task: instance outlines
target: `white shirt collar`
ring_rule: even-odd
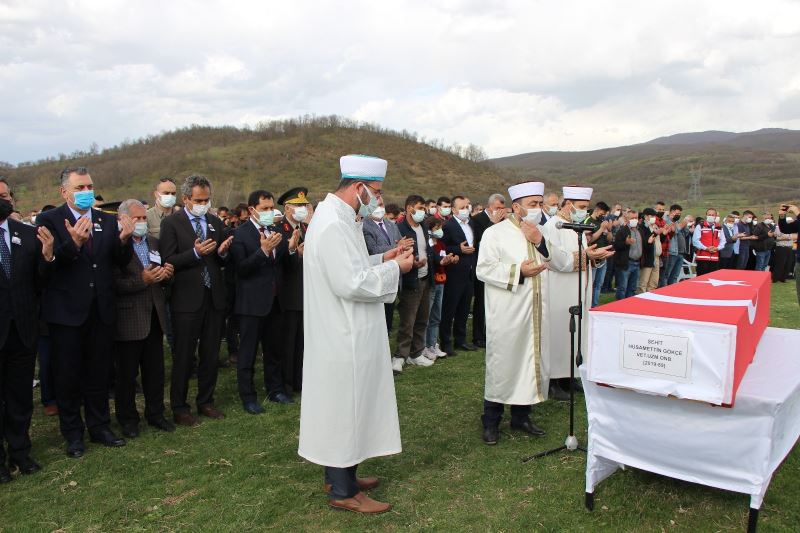
[[[0,225],[0,227],[2,227],[6,233],[6,234],[10,234],[8,219],[7,217]]]
[[[91,222],[92,220],[92,211],[91,207],[85,214],[81,214],[81,213],[77,211],[67,204],[68,207],[77,221],[79,218],[83,217],[88,218]]]

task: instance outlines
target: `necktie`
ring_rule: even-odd
[[[5,274],[9,281],[11,280],[11,254],[9,249],[5,241],[5,229],[0,226],[0,262]]]
[[[197,238],[201,241],[205,241],[203,229],[199,217],[194,218],[195,226],[195,231]],[[204,266],[202,273],[203,283],[206,288],[211,288],[211,280],[210,275],[208,271],[207,266]]]
[[[383,232],[386,238],[388,243],[392,245],[391,240],[386,229],[385,229],[383,221],[382,221],[378,223],[378,224],[380,228]]]

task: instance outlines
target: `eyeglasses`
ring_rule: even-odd
[[[371,191],[375,193],[376,197],[381,198],[382,196],[382,191],[374,188],[368,184],[366,183],[363,184],[371,190]]]

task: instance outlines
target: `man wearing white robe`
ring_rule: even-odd
[[[569,324],[570,320],[569,308],[578,304],[578,236],[580,235],[584,252],[581,267],[583,274],[582,285],[583,299],[581,341],[581,354],[586,357],[588,317],[588,310],[591,305],[592,288],[591,265],[588,261],[604,259],[614,254],[610,247],[598,249],[596,245],[588,246],[585,234],[578,234],[570,229],[558,229],[557,223],[582,223],[586,218],[593,188],[568,186],[563,188],[563,203],[555,216],[549,219],[542,229],[550,255],[549,259],[544,303],[544,311],[549,319],[549,349],[545,354],[550,375],[549,396],[555,400],[569,401],[568,389],[569,385],[571,353]]]
[[[509,188],[513,215],[485,230],[481,243],[476,270],[477,278],[484,282],[486,319],[486,369],[483,423],[483,441],[490,446],[496,444],[499,437],[499,425],[505,404],[510,405],[512,428],[537,437],[546,433],[530,420],[531,406],[546,399],[548,375],[542,356],[547,347],[546,337],[542,333],[547,331],[542,309],[543,284],[541,274],[546,268],[548,252],[540,227],[544,184],[540,182],[526,182]]]
[[[378,486],[377,478],[357,479],[356,469],[360,462],[370,458],[398,453],[402,450],[389,346],[383,304],[394,301],[400,275],[410,270],[413,262],[412,252],[396,248],[379,255],[369,256],[360,225],[355,216],[368,217],[378,204],[388,163],[381,159],[363,156],[343,156],[340,161],[342,177],[338,190],[319,204],[307,232],[304,249],[304,331],[305,355],[298,455],[325,467],[325,487],[329,494],[331,506],[363,513],[375,513],[388,511],[392,506],[371,499],[361,491]]]

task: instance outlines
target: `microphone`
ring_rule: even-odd
[[[579,232],[586,231],[590,231],[594,232],[596,229],[594,226],[589,224],[571,223],[560,221],[556,221],[555,225],[557,229],[570,229]]]

